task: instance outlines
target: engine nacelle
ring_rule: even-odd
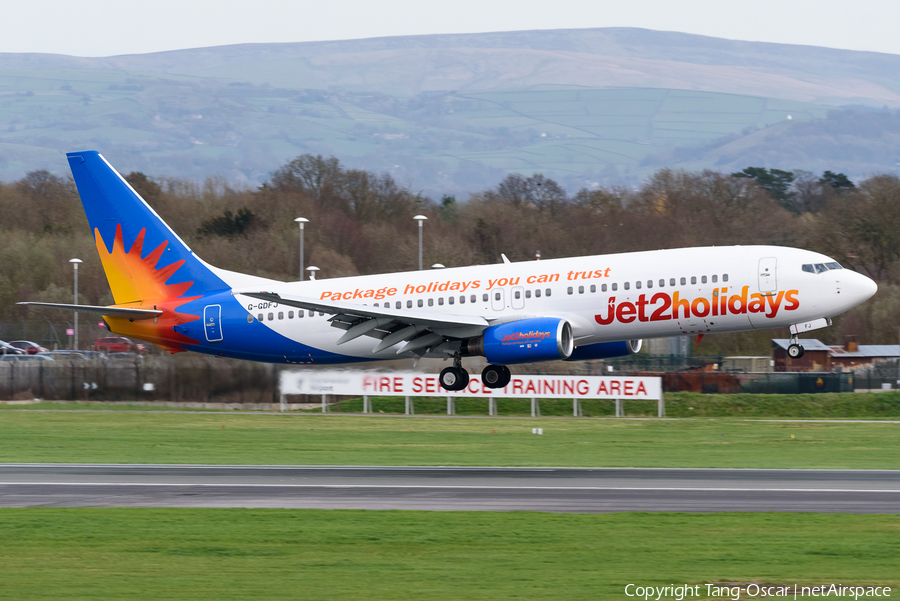
[[[580,361],[596,359],[603,359],[623,356],[638,353],[642,346],[642,339],[635,340],[623,341],[599,343],[576,347],[573,352],[566,360],[569,361]]]
[[[573,353],[574,345],[571,325],[565,320],[556,318],[531,318],[505,323],[487,328],[481,337],[467,341],[463,348],[464,355],[484,355],[489,363],[504,365],[542,361],[566,359]]]

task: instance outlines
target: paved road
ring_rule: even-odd
[[[337,508],[386,509],[587,512],[638,511],[778,511],[878,513],[900,513],[900,471],[874,470],[752,470],[714,469],[374,467],[41,464],[0,464],[0,507],[48,506],[225,507]]]

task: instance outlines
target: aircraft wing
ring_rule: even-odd
[[[160,310],[131,308],[110,306],[104,306],[82,305],[38,302],[18,302],[17,305],[35,306],[89,313],[107,316],[117,316],[129,318],[133,320],[149,319],[157,317],[164,312]]]
[[[403,342],[407,343],[398,349],[396,354],[411,353],[421,356],[443,344],[446,339],[461,339],[477,336],[490,325],[487,320],[479,316],[425,313],[412,310],[395,310],[388,307],[380,307],[299,297],[284,296],[271,292],[234,292],[254,298],[311,311],[331,314],[330,322],[332,326],[346,331],[336,343],[340,345],[365,335],[381,341],[373,346],[373,354]]]

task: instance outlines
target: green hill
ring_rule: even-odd
[[[828,49],[733,41],[632,28],[424,36],[294,44],[242,45],[94,59],[36,54],[0,54],[0,179],[13,180],[39,167],[65,174],[64,151],[98,148],[123,171],[140,170],[153,175],[198,178],[216,174],[253,185],[265,180],[272,169],[301,153],[334,154],[348,166],[392,173],[398,180],[431,194],[470,191],[493,184],[510,171],[541,172],[574,188],[597,183],[633,183],[663,165],[729,169],[749,164],[817,170],[823,165],[855,175],[896,167],[895,136],[882,131],[852,132],[854,143],[842,149],[834,135],[819,145],[809,132],[834,130],[832,108],[855,104],[859,110],[900,106],[900,56]]]

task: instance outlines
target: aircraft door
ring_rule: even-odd
[[[776,273],[777,259],[773,257],[759,259],[759,274],[758,279],[759,291],[762,293],[772,293],[777,291],[777,275]]]
[[[505,301],[505,296],[503,288],[498,288],[490,293],[491,297],[492,309],[496,311],[501,311],[506,308]]]
[[[524,309],[525,304],[524,301],[524,288],[520,286],[511,288],[511,304],[513,309],[518,310]]]
[[[204,330],[207,341],[211,343],[223,341],[223,337],[221,325],[221,305],[207,305],[204,310]]]

